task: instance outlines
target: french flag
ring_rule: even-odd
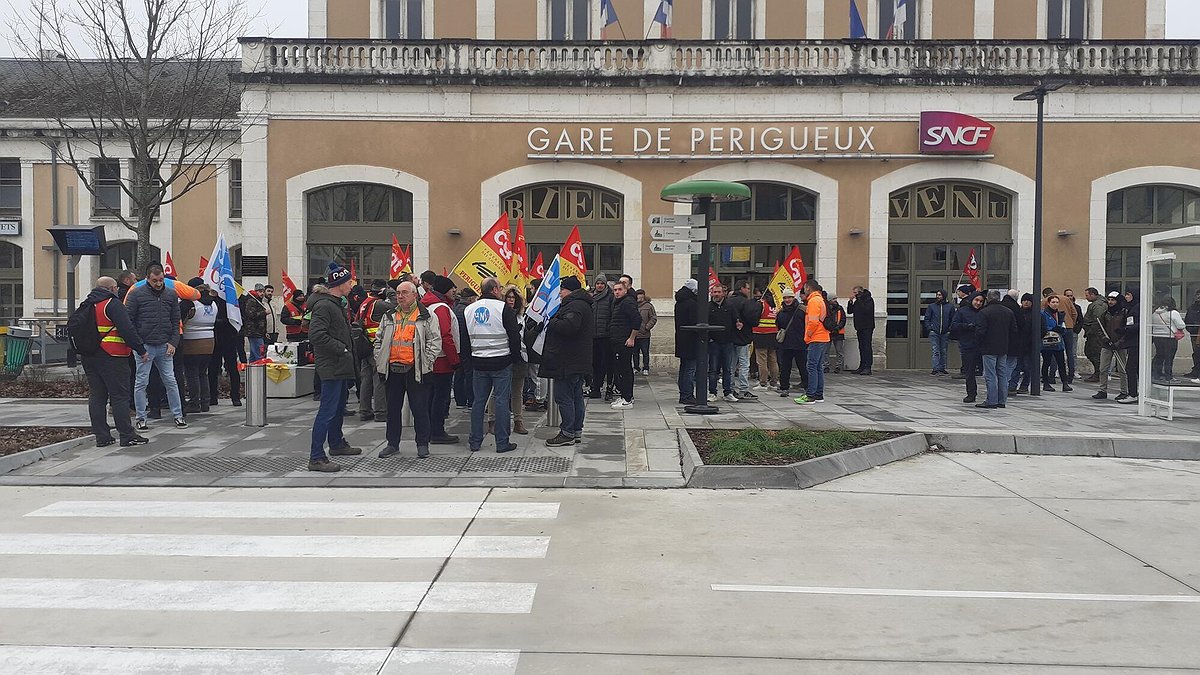
[[[663,39],[672,39],[671,17],[673,9],[673,0],[660,0],[659,6],[653,20],[654,23],[658,23],[661,27],[660,37]]]

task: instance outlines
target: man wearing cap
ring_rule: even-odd
[[[1126,339],[1126,331],[1132,319],[1126,306],[1125,299],[1119,291],[1113,291],[1108,294],[1106,301],[1107,308],[1102,317],[1099,329],[1102,337],[1102,347],[1100,365],[1099,391],[1091,397],[1097,400],[1108,399],[1108,387],[1110,376],[1114,369],[1120,380],[1120,390],[1115,400],[1122,402],[1130,398],[1130,391],[1134,385],[1130,382],[1127,374]]]
[[[554,401],[559,407],[561,420],[558,434],[545,442],[550,447],[564,446],[580,443],[584,422],[586,400],[583,391],[584,380],[592,371],[592,335],[594,331],[594,318],[591,295],[583,289],[577,277],[569,276],[562,279],[560,289],[561,307],[547,322],[545,344],[543,351],[540,374],[554,380]]]
[[[342,431],[343,415],[349,389],[355,378],[354,348],[344,302],[351,288],[350,272],[343,267],[331,265],[326,288],[315,287],[309,298],[308,311],[311,315],[309,326],[309,337],[314,353],[316,372],[321,381],[320,405],[313,425],[309,467],[309,471],[340,472],[341,466],[329,460],[325,452],[325,443],[329,445],[329,455],[336,456],[359,455],[361,450],[350,446]]]
[[[436,274],[429,288],[419,301],[437,318],[440,335],[440,352],[432,366],[432,372],[426,376],[432,385],[429,398],[430,441],[434,444],[453,444],[458,442],[459,438],[446,432],[445,423],[448,416],[454,376],[460,362],[458,346],[459,325],[457,316],[450,305],[449,293],[456,287],[449,278]]]
[[[966,284],[958,286],[955,293],[958,300],[957,311],[967,309],[971,307],[971,299],[975,293],[975,289],[972,285]],[[964,365],[960,365],[959,373],[953,376],[954,379],[967,379],[966,370]],[[958,343],[958,347],[960,354],[960,364],[965,364],[965,360],[962,345]],[[951,336],[951,341],[958,342],[956,338]]]

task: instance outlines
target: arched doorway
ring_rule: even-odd
[[[1104,293],[1140,288],[1140,245],[1142,235],[1193,225],[1200,225],[1200,188],[1171,185],[1152,184],[1131,187],[1111,192],[1107,196],[1107,210]],[[1169,293],[1181,309],[1190,304],[1200,286],[1200,263],[1174,262],[1170,265],[1155,265],[1154,291]]]
[[[556,182],[522,186],[501,195],[501,203],[511,222],[514,235],[518,217],[524,219],[524,230],[531,264],[541,252],[545,264],[549,264],[557,254],[574,226],[578,225],[584,245],[584,253],[589,276],[599,273],[615,275],[623,272],[625,201],[624,196],[614,191],[583,183]]]
[[[401,244],[411,244],[413,240],[413,194],[405,190],[385,185],[370,183],[343,183],[323,187],[306,192],[304,196],[305,208],[306,250],[309,285],[320,282],[330,262],[335,261],[349,268],[353,262],[360,280],[366,283],[376,279],[385,280],[389,277],[391,238],[394,234]]]
[[[817,195],[799,187],[782,183],[740,181],[751,189],[751,200],[720,204],[711,228],[716,260],[716,271],[722,283],[731,288],[742,281],[749,281],[754,290],[765,288],[774,271],[775,264],[782,262],[793,246],[798,246],[808,275],[812,276],[815,268]],[[697,255],[691,263],[694,270]]]
[[[939,289],[950,293],[966,280],[962,272],[973,248],[978,260],[983,287],[1007,290],[1013,283],[1012,247],[1013,197],[1009,192],[989,185],[951,180],[917,184],[892,192],[889,197],[889,225],[886,340],[888,368],[925,369],[931,366],[929,343],[923,327],[924,312]]]
[[[23,316],[23,280],[25,272],[23,268],[23,252],[20,246],[7,242],[0,242],[0,325],[10,325]]]

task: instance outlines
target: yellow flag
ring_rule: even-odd
[[[509,241],[508,215],[504,213],[454,267],[453,272],[461,278],[477,293],[481,293],[482,281],[493,276],[503,283],[511,283],[512,272],[511,267],[513,258]]]
[[[785,267],[779,266],[771,278],[766,289],[770,292],[775,305],[778,306],[782,301],[784,289],[793,288],[793,281],[791,276]]]

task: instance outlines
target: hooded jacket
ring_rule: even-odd
[[[1194,337],[1200,335],[1200,299],[1197,299],[1187,310],[1184,320],[1187,327],[1186,330]]]
[[[675,325],[674,334],[675,345],[674,354],[677,358],[688,360],[696,358],[697,336],[695,332],[683,330],[684,327],[697,325],[697,294],[685,286],[677,290],[674,296],[675,301],[674,310]]]
[[[265,338],[267,330],[267,309],[259,298],[252,293],[248,293],[239,298],[239,304],[243,314],[243,328],[245,336],[249,338]]]
[[[976,293],[966,298],[963,306],[956,311],[951,328],[950,337],[959,342],[961,350],[975,350],[979,348],[979,340],[980,312],[974,309],[970,301],[980,293]]]
[[[593,337],[595,329],[592,295],[586,290],[581,288],[573,291],[563,300],[558,311],[547,322],[545,342],[538,377],[551,378],[563,378],[573,376],[587,376],[592,374]]]
[[[1132,301],[1126,302],[1126,310],[1127,314],[1126,325],[1122,343],[1122,348],[1133,348],[1137,347],[1140,341],[1140,303],[1137,290],[1130,290],[1129,292],[1133,297]]]
[[[1016,318],[1008,307],[1004,306],[1003,302],[987,304],[979,313],[978,339],[980,352],[984,355],[1007,356],[1010,350],[1011,341],[1017,338],[1019,334]]]
[[[413,343],[413,352],[414,358],[413,371],[415,382],[421,382],[425,376],[434,371],[435,364],[442,352],[443,331],[437,317],[424,305],[419,301],[414,305],[418,312]],[[386,379],[394,374],[390,372],[389,362],[391,347],[397,325],[396,314],[405,310],[394,308],[386,311],[380,319],[379,331],[373,346],[373,356],[376,372]]]
[[[636,300],[631,291],[627,291],[625,296],[619,299],[614,299],[611,305],[611,313],[609,322],[608,337],[612,343],[624,343],[633,331],[641,329],[641,315],[638,309]]]
[[[96,305],[107,300],[115,300],[106,306],[105,313],[115,328],[117,333],[134,352],[140,355],[146,352],[145,347],[130,317],[127,307],[121,303],[118,296],[104,288],[96,287],[87,295],[86,300]]]
[[[640,339],[649,339],[651,336],[651,332],[657,323],[657,317],[656,310],[651,300],[648,299],[636,305],[641,316],[641,325],[637,337]]]
[[[1123,349],[1129,346],[1126,340],[1125,335],[1129,326],[1133,325],[1133,319],[1129,315],[1129,311],[1123,296],[1117,298],[1114,305],[1108,306],[1101,320],[1101,343],[1103,347],[1114,350]]]
[[[610,325],[613,311],[614,295],[610,287],[606,283],[600,285],[592,296],[592,303],[595,329],[593,335],[594,339],[608,338],[610,334]]]
[[[317,375],[323,380],[353,380],[355,376],[355,366],[350,326],[345,309],[340,299],[322,291],[315,290],[308,297],[308,311],[311,316],[309,327],[309,340],[312,345]]]
[[[130,320],[135,328],[138,336],[143,344],[156,346],[170,344],[178,347],[181,339],[180,328],[181,319],[177,292],[169,285],[164,284],[163,289],[155,290],[148,283],[131,290],[125,298]]]
[[[869,290],[862,289],[857,299],[850,299],[846,307],[846,312],[854,317],[853,324],[856,332],[872,331],[875,327],[875,302]]]
[[[1089,304],[1084,314],[1083,323],[1085,337],[1089,340],[1102,340],[1103,336],[1101,329],[1101,324],[1108,309],[1105,297],[1101,296]]]
[[[924,324],[927,334],[934,335],[948,335],[956,308],[948,299],[945,289],[943,289],[938,291],[942,296],[942,300],[932,302],[926,309]],[[1012,300],[1008,296],[1004,296],[1006,300]]]

